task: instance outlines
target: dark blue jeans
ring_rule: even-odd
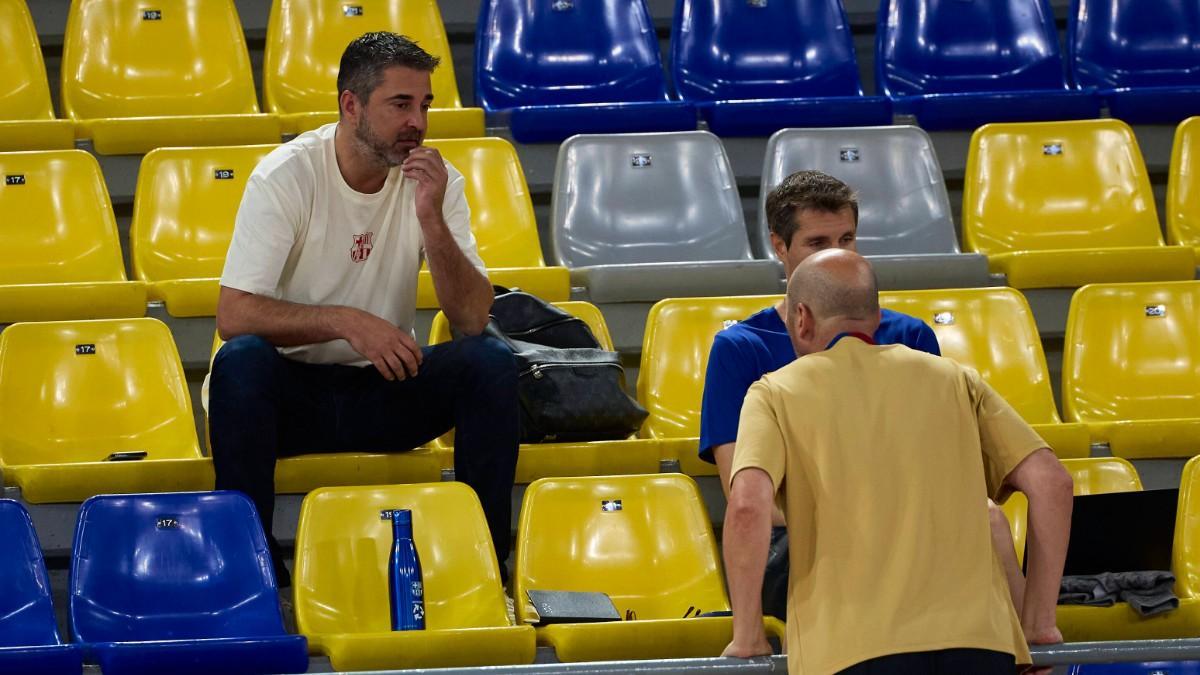
[[[426,348],[417,377],[399,381],[386,381],[373,366],[361,367],[301,363],[281,356],[268,341],[256,336],[241,336],[227,342],[215,357],[210,383],[210,434],[217,489],[241,490],[254,501],[268,537],[280,587],[291,583],[272,532],[275,459],[304,453],[361,451],[386,452],[411,450],[455,428],[455,477],[475,490],[483,507],[502,572],[510,547],[511,497],[518,451],[518,407],[516,362],[510,350],[497,339],[485,336],[471,337]]]

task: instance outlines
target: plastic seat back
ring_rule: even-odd
[[[1193,3],[1168,1],[1140,2],[1133,0],[1073,0],[1068,21],[1068,50],[1076,84],[1110,89],[1122,87],[1200,85],[1200,56],[1193,47],[1200,38],[1200,7]]]
[[[1166,222],[1168,237],[1171,244],[1189,245],[1200,248],[1200,117],[1192,117],[1181,123],[1176,130],[1172,153],[1166,203]]]
[[[0,0],[0,59],[6,66],[0,73],[0,120],[27,120],[50,119],[54,118],[46,71],[36,29],[25,0]]]
[[[1133,464],[1127,460],[1115,457],[1086,458],[1061,460],[1073,479],[1073,490],[1075,495],[1087,495],[1135,491],[1143,489],[1139,474]]]
[[[99,165],[93,156],[81,150],[0,153],[0,172],[6,179],[0,189],[0,213],[6,214],[0,229],[0,284],[28,284],[126,280],[113,210]]]
[[[1200,418],[1200,337],[1195,329],[1200,323],[1200,281],[1165,283],[1098,284],[1081,287],[1073,297],[1066,330],[1063,367],[1063,389],[1064,411],[1069,420],[1085,422],[1163,419]]]
[[[71,5],[64,41],[62,65],[62,108],[65,116],[76,119],[253,113],[259,112],[246,42],[233,0],[183,0],[152,6],[141,0],[74,0]]]
[[[608,594],[622,616],[631,609],[639,619],[677,619],[684,616],[690,606],[705,612],[729,609],[710,519],[694,481],[681,473],[653,475],[542,479],[531,484],[526,492],[520,517],[514,597],[525,598],[527,590],[599,591]],[[527,605],[519,618],[528,621],[535,619]]]
[[[6,544],[0,548],[0,648],[10,647],[59,644],[60,640],[51,597],[51,588],[40,545],[28,512],[16,500],[0,499],[0,535]]]
[[[862,95],[850,26],[840,0],[820,0],[813,2],[747,2],[743,0],[679,0],[672,25],[672,70],[677,90],[684,99],[697,101],[836,96]]]
[[[720,140],[708,131],[615,135],[578,135],[561,144],[558,156],[552,210],[552,237],[556,260],[568,267],[612,264],[746,260],[752,259],[740,198],[734,176]]]
[[[158,319],[143,319],[13,324],[0,334],[0,462],[12,465],[102,461],[115,452],[147,452],[146,460],[199,457],[199,448],[186,380],[170,331]]]
[[[859,223],[857,233],[857,251],[864,255],[959,253],[959,248],[949,200],[941,169],[930,138],[922,129],[910,126],[818,129],[785,129],[773,135],[768,143],[759,202],[759,243],[763,257],[773,255],[766,214],[767,194],[789,175],[801,169],[819,170],[838,178],[855,190],[859,203]]]
[[[462,104],[455,77],[453,61],[441,15],[435,0],[361,0],[351,3],[340,0],[275,0],[272,5],[268,26],[263,68],[264,105],[268,112],[283,113],[336,111],[338,107],[337,77],[341,56],[349,43],[367,32],[388,31],[402,34],[412,39],[428,52],[442,59],[432,75],[434,106],[438,108],[460,108]]]
[[[258,164],[276,145],[256,146],[177,148],[156,149],[143,158],[139,173],[130,237],[132,265],[135,277],[148,281],[220,277],[236,217],[247,179]]]
[[[294,577],[297,626],[305,634],[375,633],[391,631],[387,567],[393,539],[390,521],[381,519],[381,512],[402,508],[413,510],[413,533],[421,565],[425,596],[427,630],[509,626],[498,565],[478,497],[464,483],[447,483],[318,489],[310,493],[303,502],[296,540],[296,567]]]
[[[1163,245],[1152,189],[1140,149],[1129,125],[1115,119],[1047,123],[989,124],[977,130],[972,136],[965,176],[962,214],[964,243],[969,250],[990,255],[1025,250],[1083,249]]]
[[[1045,0],[886,0],[880,7],[876,35],[876,83],[889,96],[1039,89],[1066,90],[1066,85],[1053,12]]]
[[[116,642],[284,635],[281,613],[266,540],[253,505],[244,494],[233,492],[100,495],[87,500],[80,509],[72,555],[70,613],[75,634],[81,642]]]
[[[1057,423],[1061,421],[1054,402],[1046,361],[1032,312],[1024,296],[1012,288],[984,288],[978,289],[915,291],[880,293],[880,300],[883,307],[921,319],[933,328],[944,356],[973,368],[1031,424]]]
[[[476,99],[487,111],[521,106],[667,100],[665,79],[655,30],[643,0],[483,0],[477,27],[475,57]]]
[[[545,265],[538,236],[536,220],[528,187],[516,150],[509,142],[501,138],[484,138],[444,140],[428,140],[427,145],[438,149],[442,156],[459,170],[465,178],[466,197],[471,211],[471,223],[480,256],[488,267],[541,267]]]
[[[642,429],[642,435],[654,438],[687,438],[699,436],[702,398],[710,351],[715,335],[726,327],[778,302],[781,296],[748,296],[721,298],[682,298],[661,300],[652,307],[646,321],[646,329],[638,378],[638,399],[650,413]]]

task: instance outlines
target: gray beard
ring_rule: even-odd
[[[360,118],[355,130],[355,140],[360,149],[365,151],[364,155],[371,157],[381,166],[390,168],[401,165],[406,157],[398,157],[390,145],[374,133],[364,116]]]

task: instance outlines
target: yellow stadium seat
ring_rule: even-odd
[[[1089,641],[1167,639],[1194,637],[1200,633],[1200,553],[1197,549],[1200,523],[1200,464],[1194,458],[1184,467],[1180,487],[1180,496],[1176,515],[1171,570],[1176,577],[1175,592],[1180,601],[1179,609],[1150,618],[1142,618],[1125,602],[1110,607],[1058,606],[1057,623],[1067,642],[1085,642]],[[1140,483],[1122,479],[1117,475],[1112,475],[1112,482],[1098,486],[1097,492],[1106,492],[1141,489]],[[1075,476],[1077,494],[1081,494],[1079,473],[1072,471]]]
[[[276,145],[226,147],[168,148],[151,151],[143,158],[139,172],[130,235],[132,266],[135,277],[148,283],[151,299],[164,301],[169,314],[180,317],[215,316],[220,277],[246,181],[260,160]]]
[[[1157,219],[1153,194],[1145,165],[1132,130],[1124,122],[1109,119],[1046,123],[990,124],[979,128],[972,136],[964,181],[963,234],[967,250],[988,255],[991,272],[1006,274],[1008,285],[1018,288],[1074,287],[1096,282],[1155,281],[1193,279],[1195,271],[1194,251],[1187,247],[1164,247]]]
[[[1031,309],[1021,293],[1011,288],[981,288],[977,289],[888,292],[880,294],[881,306],[920,319],[932,327],[938,339],[942,355],[978,370],[987,382],[1011,404],[1061,458],[1087,457],[1090,453],[1090,439],[1087,427],[1079,423],[1063,424],[1056,408],[1043,349]]]
[[[303,500],[295,544],[294,600],[297,629],[309,639],[310,651],[328,655],[334,670],[357,670],[459,667],[532,663],[536,651],[533,627],[510,624],[498,566],[480,503],[472,490],[459,482],[402,486],[327,488],[312,492]],[[395,632],[391,631],[387,567],[393,540],[390,521],[381,518],[381,511],[411,509],[414,539],[421,565],[426,615],[425,631]]]
[[[392,484],[441,481],[443,471],[452,468],[453,453],[435,443],[418,448],[389,453],[361,452],[312,453],[277,458],[275,470],[275,489],[277,494],[304,494],[319,488],[384,483]],[[205,410],[205,428],[208,435],[208,378],[203,382],[202,399]],[[210,365],[224,342],[214,333]]]
[[[1063,373],[1064,412],[1068,419],[1087,424],[1095,441],[1108,442],[1114,455],[1129,458],[1191,457],[1200,453],[1200,307],[1200,280],[1191,282],[1089,285],[1075,292],[1069,312],[1064,350]]]
[[[652,307],[647,317],[637,387],[639,400],[650,413],[640,433],[642,437],[664,440],[666,457],[678,460],[682,471],[692,476],[717,475],[717,467],[698,458],[701,406],[709,354],[715,335],[725,327],[778,302],[782,296],[746,296],[719,298],[686,298],[662,300]]]
[[[184,372],[169,329],[156,319],[138,319],[14,324],[0,334],[0,458],[6,483],[16,483],[29,503],[78,502],[96,494],[209,490],[214,486],[211,462],[201,456]],[[106,461],[114,452],[146,452],[145,458],[137,461]]]
[[[54,119],[49,88],[41,50],[34,23],[24,0],[0,0],[0,62],[4,62],[4,69],[0,73],[0,151],[68,149],[74,147],[74,129],[71,121]]]
[[[21,321],[131,317],[145,315],[147,290],[144,282],[126,280],[113,210],[97,160],[81,149],[37,152],[0,153],[0,172],[5,179],[0,188],[0,213],[5,214],[0,230],[0,324]]]
[[[96,152],[103,154],[142,154],[156,147],[269,143],[280,141],[281,127],[277,116],[259,114],[248,52],[233,0],[178,0],[157,5],[139,0],[74,0],[71,4],[63,46],[61,103],[64,115],[76,121],[79,138],[91,138]]]
[[[488,268],[489,279],[493,284],[520,289],[552,302],[568,300],[570,295],[570,273],[565,267],[547,267],[543,258],[531,199],[518,156],[513,146],[503,138],[485,138],[437,140],[427,142],[464,175],[467,201],[471,211],[471,223],[480,256]],[[430,272],[424,267],[418,279],[417,308],[434,309],[439,307]]]
[[[545,477],[653,473],[659,470],[662,453],[661,444],[653,440],[631,438],[619,440],[525,444],[520,446],[515,482],[523,484]],[[558,302],[556,306],[585,321],[604,350],[614,350],[612,340],[603,316],[595,306],[586,302]],[[431,325],[429,343],[433,345],[449,341],[452,337],[449,324],[443,312],[438,312]],[[433,441],[433,446],[450,452],[453,445],[453,432]]]
[[[1063,459],[1062,463],[1073,478],[1075,495],[1084,495],[1141,490],[1142,485],[1135,467],[1126,460],[1112,457]],[[1014,543],[1019,561],[1024,559],[1028,525],[1028,503],[1023,493],[1014,493],[1001,507],[1008,518],[1013,532]]]
[[[300,133],[337,120],[338,94],[336,84],[341,56],[349,42],[369,31],[390,31],[406,35],[442,61],[431,76],[434,100],[429,116],[428,138],[458,138],[483,136],[485,132],[484,113],[481,108],[463,108],[455,77],[452,55],[436,0],[359,0],[350,5],[342,0],[275,0],[272,5],[267,32],[263,75],[264,103],[268,111],[280,114],[286,133]]]
[[[531,590],[604,592],[611,598],[619,614],[635,620],[599,623],[556,624],[538,627],[538,643],[553,646],[562,662],[719,656],[733,635],[731,617],[682,618],[692,609],[703,613],[730,610],[710,517],[693,480],[681,474],[542,479],[530,485],[524,496],[518,530],[514,594],[519,621],[536,622],[538,617],[526,594]],[[769,632],[782,639],[783,623],[768,617],[763,620]]]
[[[1169,180],[1166,201],[1166,223],[1169,243],[1193,247],[1200,260],[1200,165],[1200,117],[1190,117],[1178,126],[1175,135],[1171,159]]]

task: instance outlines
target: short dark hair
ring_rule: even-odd
[[[430,73],[440,64],[440,58],[428,53],[408,37],[390,32],[369,32],[352,41],[345,50],[341,58],[337,80],[338,94],[349,89],[364,105],[376,87],[381,83],[385,69],[394,65]]]
[[[855,223],[857,227],[859,212],[857,197],[851,188],[837,178],[816,170],[803,170],[791,174],[769,193],[766,202],[766,212],[769,229],[783,240],[785,245],[789,246],[798,226],[795,220],[795,214],[806,209],[829,213],[838,213],[849,206],[852,210]]]

